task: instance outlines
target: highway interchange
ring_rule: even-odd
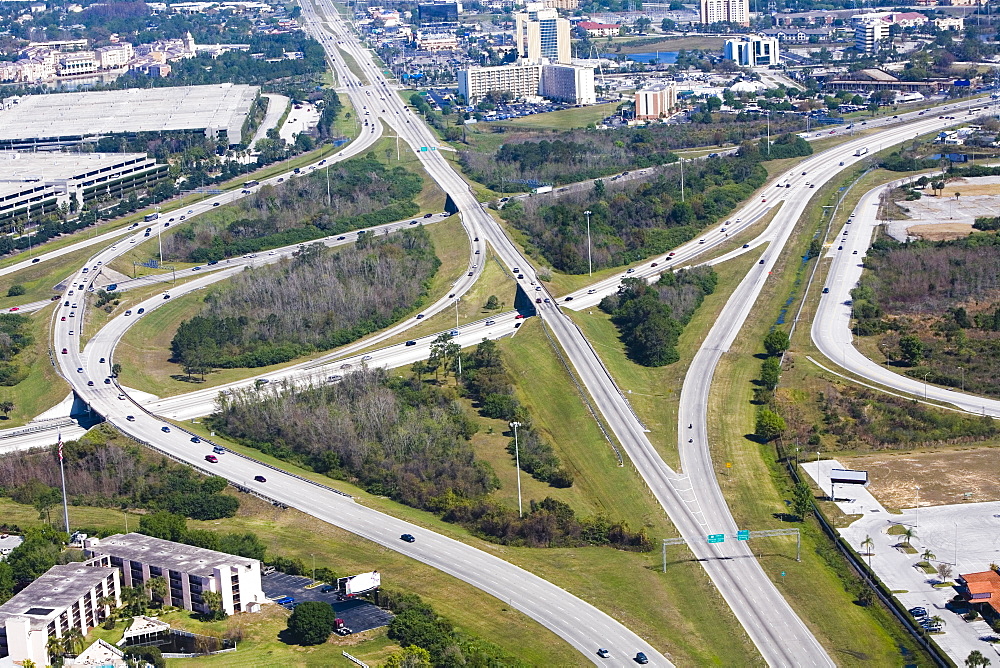
[[[491,247],[506,266],[521,268],[519,285],[528,295],[551,300],[538,305],[538,313],[556,336],[603,416],[652,491],[734,611],[767,662],[772,665],[833,665],[830,657],[773,586],[745,546],[732,541],[718,545],[705,544],[706,533],[735,533],[736,527],[717,483],[708,448],[705,410],[715,365],[735,338],[813,192],[806,182],[821,185],[852,163],[864,159],[853,152],[877,140],[883,147],[954,124],[955,120],[915,115],[871,138],[857,139],[808,159],[780,177],[725,223],[675,250],[672,257],[653,258],[628,273],[607,279],[560,300],[565,308],[587,308],[617,289],[623,275],[652,279],[663,271],[685,266],[754,223],[782,203],[768,227],[746,246],[723,257],[766,249],[734,293],[694,359],[682,389],[678,436],[683,474],[670,470],[648,440],[644,428],[586,340],[537,278],[532,267],[438,151],[419,151],[420,147],[437,147],[438,141],[389,88],[371,58],[338,19],[321,22],[311,5],[303,4],[307,27],[321,40],[355,109],[370,112],[370,126],[330,162],[361,153],[379,138],[383,121],[413,148],[425,168],[458,206],[470,243],[470,272],[455,285],[454,295],[462,296],[483,271],[475,251]],[[211,412],[219,388],[138,404],[112,381],[105,384],[116,344],[138,315],[116,317],[81,349],[72,322],[84,304],[79,286],[89,287],[95,273],[81,269],[72,278],[53,319],[53,344],[60,370],[77,394],[122,431],[192,465],[432,565],[505,600],[554,631],[596,664],[618,665],[641,650],[657,665],[670,665],[661,653],[604,613],[559,588],[479,550],[360,506],[343,496],[229,452],[217,468],[204,463],[212,445],[192,442],[192,436],[155,416],[186,419]],[[361,363],[395,368],[426,357],[429,337],[421,337],[415,346],[396,345],[369,353],[369,361],[356,354],[413,326],[412,319],[333,355],[268,375],[268,380],[287,378],[318,382]],[[509,313],[460,328],[459,343],[468,347],[484,337],[514,334],[517,314]],[[168,292],[173,297],[196,290],[244,269],[242,261],[190,280]],[[134,245],[118,231],[97,239],[116,242],[87,262],[88,268],[107,263]],[[830,280],[846,272],[837,293],[853,286],[846,254],[834,258]],[[233,191],[187,208],[186,216],[196,215],[242,195]],[[845,322],[834,299],[829,299],[831,335],[834,347]],[[367,86],[345,67],[336,52],[348,52],[363,70]],[[447,309],[454,301],[445,297],[424,311],[429,315]],[[166,300],[159,294],[132,308],[151,310]],[[137,244],[146,226],[161,232],[167,218],[135,230]],[[611,659],[601,660],[594,654],[598,645],[612,649]],[[276,261],[292,250],[283,249],[256,262]],[[399,533],[413,533],[417,543],[400,545]],[[322,3],[327,18],[336,16],[331,4]],[[64,249],[40,256],[43,260],[72,251]],[[254,482],[254,476],[266,474],[268,483]],[[254,378],[233,386],[253,385]],[[833,360],[839,357],[820,347]]]

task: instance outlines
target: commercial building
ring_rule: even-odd
[[[961,596],[971,604],[988,622],[995,623],[1000,619],[1000,575],[993,569],[987,571],[960,575],[957,579],[959,585],[958,589]]]
[[[858,51],[864,53],[876,53],[890,36],[890,23],[876,19],[855,26],[855,46]]]
[[[54,566],[0,607],[0,657],[8,657],[11,662],[33,661],[38,667],[48,665],[47,641],[49,637],[63,637],[72,628],[77,628],[85,635],[107,617],[111,608],[103,602],[114,598],[116,608],[120,603],[120,582],[118,570],[84,562]]]
[[[824,80],[821,88],[826,91],[846,90],[856,92],[867,92],[879,90],[885,90],[919,92],[926,96],[936,93],[940,89],[951,85],[952,79],[945,79],[933,81],[902,81],[892,75],[877,69],[866,69],[855,72],[850,72]]]
[[[705,24],[727,22],[748,27],[750,22],[749,0],[701,0],[700,7],[700,23]]]
[[[456,35],[447,33],[427,34],[420,33],[416,36],[415,41],[419,50],[426,51],[450,51],[457,50],[458,46],[458,39]]]
[[[13,219],[36,220],[49,213],[56,212],[61,204],[69,206],[74,197],[78,204],[83,205],[100,196],[119,198],[134,190],[148,189],[169,176],[169,165],[158,163],[143,153],[67,153],[0,151],[0,227]]]
[[[418,15],[421,23],[457,23],[459,16],[463,10],[461,2],[451,1],[447,2],[440,2],[418,3]]]
[[[56,70],[59,76],[70,76],[96,73],[98,67],[94,51],[81,51],[71,53],[63,54],[58,57],[58,62]]]
[[[261,564],[258,560],[187,545],[135,533],[113,535],[103,539],[88,538],[85,543],[85,551],[88,556],[99,559],[100,563],[121,569],[124,586],[140,586],[151,578],[161,577],[168,582],[168,588],[164,600],[165,604],[200,612],[208,612],[202,594],[209,591],[221,594],[223,608],[228,615],[237,612],[258,612],[262,603],[267,600],[261,588]]]
[[[579,0],[544,0],[545,7],[567,10],[576,10],[579,6]]]
[[[779,64],[779,41],[777,37],[758,35],[752,35],[734,39],[729,39],[725,41],[724,57],[743,67],[765,67]]]
[[[45,144],[73,144],[95,136],[144,132],[202,132],[230,146],[241,143],[244,123],[259,93],[259,87],[228,84],[119,90],[115,91],[62,93],[8,98],[0,112],[0,147],[7,148]]]
[[[528,2],[525,7],[525,11],[515,13],[515,42],[520,57],[535,62],[547,59],[552,62],[565,63],[571,62],[571,38],[569,21],[558,16],[558,11],[553,8],[546,8],[544,4],[539,2]]]
[[[675,84],[661,83],[637,90],[635,94],[635,119],[640,120],[652,120],[665,117],[677,106],[677,94]]]
[[[470,104],[475,104],[492,92],[510,93],[515,99],[520,99],[538,96],[574,104],[595,104],[594,68],[558,63],[554,64],[546,63],[519,62],[509,65],[490,67],[474,67],[457,72],[459,94],[464,96]]]
[[[585,32],[588,37],[613,37],[619,35],[621,26],[620,24],[606,24],[587,21],[582,21],[577,23],[577,27]]]
[[[956,30],[960,31],[964,30],[964,17],[948,17],[944,18],[933,19],[935,26],[940,30]]]

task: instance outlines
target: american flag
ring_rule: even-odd
[[[61,429],[58,433],[58,453],[60,461],[63,461],[63,443],[61,437]]]

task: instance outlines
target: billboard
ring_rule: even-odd
[[[868,471],[863,471],[840,469],[832,469],[830,475],[831,483],[840,484],[853,484],[868,485]]]
[[[380,587],[380,574],[377,570],[372,572],[360,574],[346,579],[344,589],[346,596],[355,596]]]

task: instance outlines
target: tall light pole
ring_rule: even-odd
[[[519,461],[518,432],[518,428],[522,424],[516,421],[509,422],[514,431],[515,441],[515,454],[517,474],[518,499],[519,517],[523,517],[521,493],[521,483]]]
[[[459,326],[459,313],[458,306],[461,298],[457,297],[455,300],[456,314],[456,332]],[[461,348],[459,345],[459,350],[457,355],[458,369],[458,376],[461,376],[462,372],[461,359]]]
[[[961,367],[958,367],[962,374],[962,391],[964,394],[965,390],[964,369],[964,367],[959,366]]]
[[[587,235],[588,243],[587,241],[588,251],[588,265],[589,275],[592,276],[592,261],[590,219],[592,213],[589,209],[583,212],[587,219]]]
[[[682,156],[680,159],[681,191],[681,196],[682,204],[685,200],[685,190],[684,171],[683,166],[684,162],[684,158]]]
[[[925,394],[925,401],[928,397],[928,393],[927,380],[928,375],[932,372],[928,372],[923,375]]]
[[[916,492],[915,518],[914,523],[914,528],[919,528],[919,509],[920,489],[921,489],[919,485],[915,486]]]

